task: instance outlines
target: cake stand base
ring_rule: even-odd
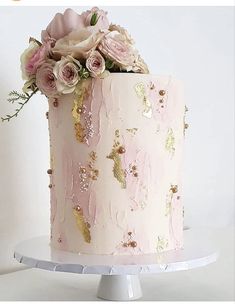
[[[137,275],[102,275],[100,281],[98,288],[97,297],[102,299],[109,300],[121,301],[134,300],[138,299],[142,297],[142,291],[140,283],[139,276]]]
[[[24,241],[16,246],[14,256],[18,262],[25,264],[31,267],[43,269],[51,271],[66,272],[84,274],[97,274],[102,275],[99,285],[97,295],[100,298],[107,300],[118,300],[122,301],[139,299],[142,295],[141,287],[139,279],[139,274],[149,273],[156,274],[184,270],[205,266],[216,261],[218,254],[213,245],[210,241],[211,237],[211,232],[204,229],[184,231],[184,249],[178,250],[173,250],[156,254],[150,254],[126,256],[104,255],[92,255],[78,254],[54,249],[49,246],[49,236],[38,237]]]

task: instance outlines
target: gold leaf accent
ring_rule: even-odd
[[[76,221],[76,223],[79,229],[83,236],[85,242],[90,243],[91,241],[91,237],[89,227],[90,227],[89,223],[86,222],[83,215],[82,210],[73,209],[73,213],[75,217]]]
[[[121,158],[117,150],[115,149],[113,149],[110,155],[107,156],[107,158],[112,159],[114,161],[113,172],[114,176],[120,183],[122,188],[125,189],[126,187],[125,171],[122,168]]]
[[[168,128],[167,136],[165,144],[165,149],[170,153],[174,154],[175,150],[175,146],[174,148],[175,143],[175,139],[174,134],[172,128],[170,128],[169,130]]]
[[[157,241],[157,252],[160,252],[164,250],[168,247],[168,240],[165,238],[161,236],[158,236]]]
[[[135,135],[138,130],[138,128],[129,128],[131,129],[126,129],[128,132],[134,135]]]
[[[86,93],[85,80],[82,80],[77,86],[74,93],[74,105],[72,110],[72,114],[74,121],[74,126],[75,130],[76,138],[79,142],[84,142],[84,138],[85,134],[84,133],[85,129],[82,126],[80,122],[81,117],[81,113],[79,113],[79,110],[82,109],[84,97],[85,93]]]
[[[134,88],[135,88],[136,95],[141,99],[143,103],[144,109],[142,113],[146,118],[151,118],[152,116],[152,108],[151,103],[147,97],[146,88],[145,90],[145,85],[142,83],[137,83]]]
[[[85,132],[85,128],[83,128],[80,122],[76,122],[74,125],[76,138],[79,142],[83,143],[84,142]]]

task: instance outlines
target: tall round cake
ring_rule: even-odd
[[[11,115],[7,115],[1,121],[7,121],[18,115],[20,111],[37,92],[44,94],[49,100],[49,111],[47,115],[49,126],[51,163],[48,173],[50,178],[51,212],[51,246],[57,249],[86,254],[126,255],[144,254],[183,248],[182,155],[185,125],[184,120],[185,108],[181,82],[169,76],[159,76],[151,75],[147,65],[140,55],[131,36],[123,27],[110,23],[105,12],[101,9],[95,7],[80,14],[68,8],[63,14],[57,13],[41,35],[41,41],[31,37],[27,48],[21,56],[22,77],[25,81],[21,94],[16,91],[10,92],[8,101],[18,103],[18,109]]]
[[[170,77],[122,73],[114,73],[103,79],[86,79],[77,87],[76,92],[65,97],[49,99],[49,121],[51,152],[51,245],[56,248],[85,254],[141,254],[181,248],[183,244],[183,215],[181,185],[182,161],[182,150],[184,138],[184,114],[185,108],[181,83]]]

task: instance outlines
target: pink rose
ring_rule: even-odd
[[[97,77],[101,75],[105,70],[105,61],[104,59],[98,51],[93,51],[90,55],[86,61],[86,66],[92,77]]]
[[[136,51],[133,47],[120,33],[116,31],[112,31],[104,36],[104,37],[98,46],[98,48],[103,55],[115,63],[120,69],[128,71],[131,71],[136,57]]]
[[[95,49],[105,34],[100,32],[93,34],[89,31],[85,29],[83,29],[83,30],[71,32],[70,34],[63,38],[58,40],[55,45],[53,49],[53,54],[54,58],[58,59],[62,56],[67,56],[69,55],[79,60],[82,59],[86,59],[89,55],[90,52]]]
[[[80,71],[82,66],[81,65],[79,61],[73,59],[73,58],[69,56],[67,57],[62,57],[62,58],[58,63],[57,61],[53,69],[53,72],[57,80],[56,81],[56,85],[58,92],[65,94],[68,94],[73,92],[77,84],[80,79],[79,72]]]
[[[97,8],[93,8],[93,9],[85,12],[81,15],[77,14],[76,12],[71,9],[66,9],[64,13],[65,14],[57,13],[53,19],[49,24],[46,29],[42,31],[41,36],[43,42],[47,42],[50,39],[58,40],[66,36],[73,31],[79,31],[85,29],[89,30],[92,33],[96,33],[101,30],[105,30],[109,28],[109,23],[105,12]],[[97,23],[92,27],[90,23],[92,16],[95,12],[97,15]]]
[[[51,97],[56,96],[57,92],[56,85],[56,79],[54,74],[53,73],[53,68],[55,64],[55,61],[51,60],[47,60],[49,61],[43,63],[38,69],[36,73],[36,84],[38,88],[42,93],[48,97]]]
[[[26,64],[25,69],[25,70],[29,76],[35,75],[37,70],[39,66],[43,64],[48,56],[49,52],[49,48],[48,44],[43,44],[43,45],[36,49],[32,56]]]

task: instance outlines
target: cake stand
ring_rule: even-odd
[[[98,274],[102,276],[99,285],[97,295],[100,298],[108,300],[121,300],[121,301],[138,299],[142,296],[142,292],[138,274],[159,274],[165,272],[170,272],[190,269],[205,266],[216,261],[218,254],[210,242],[210,237],[207,230],[184,230],[185,245],[183,250],[171,251],[155,254],[150,254],[134,256],[96,255],[86,255],[78,254],[52,249],[49,244],[49,236],[36,237],[22,242],[17,245],[15,249],[14,256],[18,262],[25,264],[31,267],[52,271],[65,272],[84,274]]]

